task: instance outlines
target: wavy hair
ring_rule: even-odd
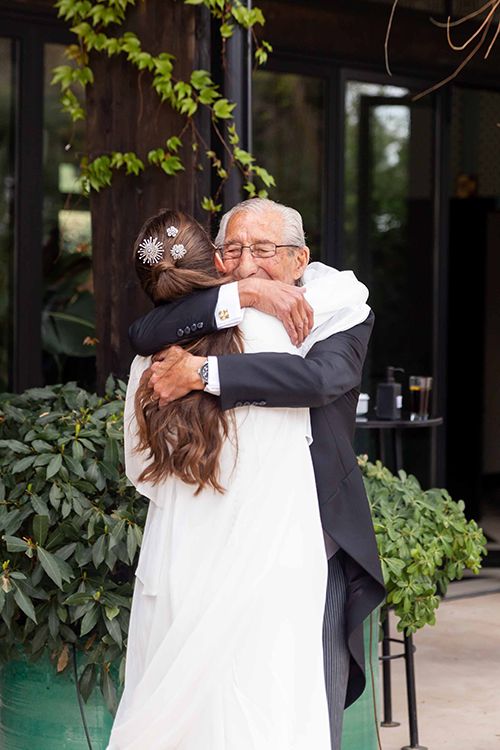
[[[192,392],[180,399],[161,407],[148,384],[148,377],[143,377],[135,395],[135,412],[138,424],[138,449],[146,452],[150,461],[139,478],[155,484],[174,474],[185,483],[197,486],[196,495],[207,485],[221,493],[225,490],[220,483],[220,456],[223,444],[230,434],[230,416],[221,409],[219,399],[203,391]],[[179,211],[164,210],[147,220],[141,229],[134,245],[135,268],[143,290],[155,304],[179,299],[196,291],[223,284],[228,280],[220,276],[214,265],[214,247],[204,229],[191,217]],[[228,328],[204,336],[194,341],[180,342],[181,346],[195,356],[218,355],[242,352],[241,336],[238,328]],[[140,244],[151,237],[163,243],[163,256],[159,261],[149,265],[140,258]],[[183,257],[174,258],[170,251],[174,245],[183,245],[186,251]],[[178,231],[174,235],[166,232],[172,226]]]

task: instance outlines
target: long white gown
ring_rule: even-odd
[[[135,451],[136,429],[133,402],[140,376],[150,363],[149,358],[136,357],[132,365],[125,408],[125,448],[127,476],[150,503],[136,576],[128,640],[125,685],[107,750],[330,750],[330,735],[323,666],[322,631],[327,575],[327,563],[310,452],[310,427],[308,409],[241,407],[234,411],[237,441],[226,441],[221,456],[221,475],[226,491],[223,495],[207,489],[195,497],[194,488],[173,477],[155,486],[137,481],[144,465],[144,456]],[[242,325],[246,352],[283,351],[297,354],[280,322],[254,310],[247,310]],[[327,327],[319,337],[330,335]],[[356,312],[362,320],[366,311]]]

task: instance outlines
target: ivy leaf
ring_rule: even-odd
[[[234,24],[229,23],[225,22],[227,23],[223,23],[220,27],[220,32],[221,36],[225,39],[231,38],[234,32]]]
[[[199,90],[211,85],[212,83],[211,75],[208,71],[201,69],[193,71],[190,78],[190,82],[193,87]]]
[[[166,146],[169,152],[176,153],[182,145],[182,143],[181,139],[177,136],[171,136],[166,142]]]
[[[161,167],[165,173],[172,176],[176,174],[176,173],[185,169],[180,158],[174,155],[168,155],[161,163]]]
[[[220,98],[213,106],[213,112],[215,117],[219,119],[229,119],[232,115],[232,113],[237,104],[231,103],[225,98]]]

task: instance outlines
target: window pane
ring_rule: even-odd
[[[14,101],[14,44],[10,39],[0,38],[0,390],[6,390],[10,387],[9,368],[9,350],[11,346],[11,313],[12,291],[11,281],[14,246]]]
[[[270,197],[282,203],[292,206],[302,214],[308,244],[314,257],[319,260],[322,249],[322,183],[325,161],[324,119],[325,105],[325,82],[321,79],[308,76],[262,71],[256,71],[253,78],[253,109],[254,153],[259,163],[266,167],[276,179],[277,187],[270,191]]]
[[[43,365],[45,383],[74,379],[89,387],[93,385],[95,369],[95,332],[94,325],[95,317],[91,270],[90,217],[88,199],[83,197],[78,182],[78,168],[79,156],[84,150],[84,124],[81,120],[73,124],[68,115],[61,111],[58,86],[51,86],[54,66],[65,64],[64,45],[45,45],[44,124],[44,150],[43,159],[44,181],[43,220],[43,257],[44,291],[42,322]]]
[[[433,106],[430,98],[413,104],[406,89],[349,81],[346,92],[345,203],[344,246],[346,267],[352,268],[370,288],[370,303],[377,317],[377,325],[373,335],[368,372],[376,382],[383,378],[387,365],[402,366],[408,374],[432,374],[433,194]]]

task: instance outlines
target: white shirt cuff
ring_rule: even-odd
[[[208,384],[206,385],[204,390],[209,393],[216,396],[220,396],[220,381],[219,376],[218,361],[216,356],[208,356]]]
[[[231,282],[220,287],[218,296],[218,300],[215,311],[215,317],[217,328],[222,329],[238,325],[243,320],[243,315],[239,297],[238,286],[238,282]]]

